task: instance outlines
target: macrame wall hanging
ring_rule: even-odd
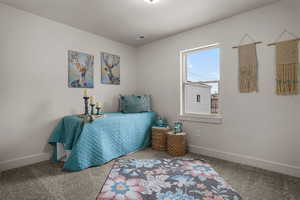
[[[238,46],[232,47],[234,48],[238,48],[239,58],[239,90],[241,93],[245,93],[256,92],[258,91],[258,83],[257,85],[258,77],[258,63],[257,56],[256,45],[261,43],[263,42],[255,42],[253,38],[248,34],[245,34],[241,40]],[[249,38],[253,43],[242,45],[243,41],[247,38]]]
[[[287,33],[288,34],[295,38],[295,39],[284,41],[272,43],[267,46],[271,46],[275,45],[276,47],[276,93],[279,95],[293,95],[298,94],[298,72],[299,58],[298,43],[300,39],[295,35],[291,33],[286,30],[284,30],[276,41],[279,41],[283,35]]]

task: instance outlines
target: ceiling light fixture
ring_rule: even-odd
[[[154,4],[159,2],[161,0],[143,0],[146,2],[150,4]]]

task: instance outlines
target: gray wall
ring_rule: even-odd
[[[82,99],[83,89],[68,89],[67,84],[68,73],[67,62],[67,50],[75,50],[85,52],[95,56],[94,75],[95,88],[89,91],[103,102],[106,111],[117,111],[117,95],[122,94],[131,94],[136,92],[136,49],[77,29],[43,18],[0,4],[0,95],[0,108],[1,112],[0,121],[1,132],[0,137],[0,170],[40,161],[48,158],[50,149],[46,144],[53,128],[64,115],[83,113],[83,104]],[[121,86],[100,85],[100,51],[121,55]]]
[[[161,114],[167,116],[172,122],[178,119],[180,108],[180,64],[179,51],[216,43],[220,43],[221,51],[221,109],[224,119],[221,125],[184,122],[184,128],[188,135],[190,150],[196,152],[277,171],[300,176],[300,133],[299,129],[300,115],[300,96],[276,96],[275,91],[275,47],[267,47],[267,43],[272,43],[285,28],[300,36],[300,28],[299,24],[300,14],[300,2],[296,0],[284,0],[277,3],[258,9],[212,24],[186,32],[143,46],[138,49],[139,66],[138,71],[138,84],[140,93],[150,93],[153,97],[155,110]],[[238,90],[238,59],[237,50],[231,47],[238,44],[241,38],[246,32],[259,41],[265,42],[257,46],[259,63],[259,93],[241,94]],[[286,36],[281,39],[291,39]]]

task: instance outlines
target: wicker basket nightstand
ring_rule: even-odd
[[[167,134],[170,130],[170,128],[169,127],[163,128],[165,127],[152,127],[152,149],[157,150],[163,151],[167,150]]]
[[[168,154],[170,154],[172,156],[184,156],[186,153],[186,133],[183,133],[185,132],[175,134],[172,132],[168,132],[167,135],[167,148]]]

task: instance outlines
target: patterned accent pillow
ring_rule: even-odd
[[[147,112],[151,112],[151,96],[149,95],[140,95],[142,96],[130,95],[126,96],[120,95],[119,102],[119,108],[120,112],[127,113],[134,113]]]

